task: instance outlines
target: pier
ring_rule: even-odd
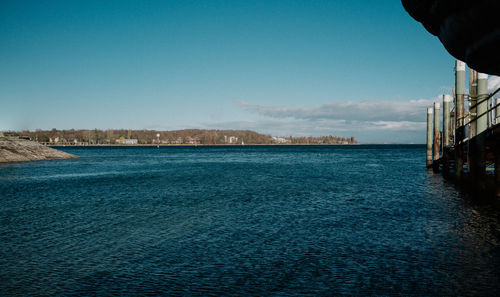
[[[466,67],[464,62],[457,60],[455,68],[455,85],[452,97],[448,95],[441,96],[443,107],[440,111],[441,102],[435,102],[433,107],[427,108],[427,146],[426,167],[437,173],[441,173],[444,177],[470,189],[476,194],[485,197],[489,196],[500,197],[500,98],[494,97],[499,93],[500,88],[490,94],[488,92],[488,75],[469,68],[469,91],[467,95],[465,87]],[[453,108],[449,105],[453,102]]]

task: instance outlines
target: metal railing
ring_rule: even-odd
[[[482,103],[486,101],[487,101],[488,105],[487,109],[484,113],[480,114],[476,114],[476,115],[473,119],[469,119],[468,125],[469,124],[470,126],[470,123],[475,122],[480,118],[484,116],[488,116],[487,121],[487,128],[489,128],[496,124],[500,123],[500,114],[496,115],[496,110],[499,106],[496,102],[492,102],[494,98],[494,96],[500,91],[500,87],[496,91],[490,94],[486,97],[479,100],[473,105],[469,107],[469,110],[476,108]]]
[[[471,124],[477,122],[481,118],[485,116],[487,117],[487,121],[486,130],[496,125],[500,124],[500,100],[498,104],[495,99],[500,99],[493,96],[500,92],[500,87],[498,89],[484,98],[479,100],[469,107],[469,113],[465,115],[457,120],[461,125],[455,127],[455,129],[452,129],[452,136],[455,141],[457,129],[463,129],[462,135],[462,139],[458,139],[459,143],[466,141],[470,138],[475,137],[477,135],[470,135],[470,130]],[[486,111],[480,114],[470,113],[470,109],[471,110],[477,109],[480,104],[486,102],[488,103],[488,107]],[[464,95],[466,99],[470,102],[472,98],[470,95]]]

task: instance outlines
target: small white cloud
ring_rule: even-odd
[[[426,116],[425,109],[427,107],[432,106],[433,101],[441,101],[441,98],[434,100],[421,99],[417,100],[411,100],[407,102],[385,101],[374,102],[366,101],[355,102],[351,101],[343,102],[328,102],[318,106],[304,107],[268,106],[248,103],[243,101],[239,101],[239,105],[248,110],[264,116],[275,118],[316,119],[331,119],[355,121],[404,121],[413,122],[424,121]]]
[[[238,126],[251,127],[257,130],[274,135],[292,135],[296,136],[309,135],[321,135],[356,136],[361,141],[374,142],[423,142],[425,137],[426,115],[426,108],[432,106],[435,101],[440,102],[444,99],[440,96],[432,99],[424,99],[412,100],[404,102],[394,101],[327,102],[318,106],[292,107],[288,106],[269,106],[249,103],[244,101],[238,101],[240,107],[269,119],[253,123],[219,123],[220,126]]]
[[[500,89],[500,77],[498,76],[489,76],[488,81],[488,92],[491,93],[495,92],[499,87]]]
[[[222,129],[250,129],[258,132],[275,136],[310,136],[333,135],[344,137],[354,136],[360,141],[365,143],[368,142],[417,143],[424,143],[425,139],[425,122],[401,122],[381,121],[369,122],[340,120],[318,119],[313,120],[299,119],[269,119],[271,120],[248,121],[217,122],[205,123],[202,125],[207,128]]]

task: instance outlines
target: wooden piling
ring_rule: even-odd
[[[484,99],[488,98],[488,74],[477,73],[477,87],[476,92],[477,96],[476,121],[476,131],[475,148],[474,150],[475,156],[473,160],[474,164],[470,164],[471,168],[474,168],[473,180],[476,180],[476,185],[484,189],[484,177],[486,173],[486,169],[485,162],[486,164],[485,147],[486,137],[485,132],[487,129],[487,119],[488,101]]]
[[[456,90],[455,114],[455,175],[458,181],[462,178],[463,172],[463,149],[460,141],[464,138],[464,106],[465,84],[465,63],[457,59],[455,69],[455,92]]]
[[[443,95],[443,146],[445,147],[450,146],[450,103],[453,99],[448,95]]]
[[[495,189],[493,190],[495,191],[494,193],[497,198],[500,198],[500,148],[498,147],[496,147],[494,151],[494,160],[495,164],[494,173],[494,185]]]
[[[496,98],[495,103],[496,104],[495,107],[495,119],[494,123],[496,124],[500,123],[500,98]]]
[[[452,101],[452,97],[448,95],[443,95],[443,130],[442,137],[443,135],[442,144],[442,158],[443,160],[442,165],[443,175],[448,176],[450,169],[449,157],[450,137],[450,128],[451,130],[450,121],[450,102]]]
[[[426,161],[426,165],[428,168],[431,167],[432,163],[432,145],[433,141],[432,137],[433,125],[433,108],[427,108],[427,141],[426,146],[427,144]]]
[[[434,142],[433,145],[433,160],[435,161],[439,160],[440,156],[440,149],[441,145],[440,138],[440,103],[438,102],[434,102],[434,122],[433,131],[434,129],[433,138]]]
[[[476,107],[477,99],[477,78],[478,72],[473,69],[469,69],[469,98],[470,106],[469,115],[470,119],[469,132],[469,139],[472,138],[477,135],[477,131],[476,127],[477,125],[477,121],[475,120],[477,116],[477,105]]]
[[[488,100],[484,100],[488,97],[488,75],[483,73],[478,73],[477,76],[477,130],[477,134],[481,134],[482,132],[486,131],[487,127],[487,115],[486,115],[488,108]]]

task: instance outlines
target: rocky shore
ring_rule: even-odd
[[[42,145],[36,142],[17,138],[18,137],[0,137],[0,163],[9,162],[32,161],[43,160],[64,159],[79,158],[77,156]]]

